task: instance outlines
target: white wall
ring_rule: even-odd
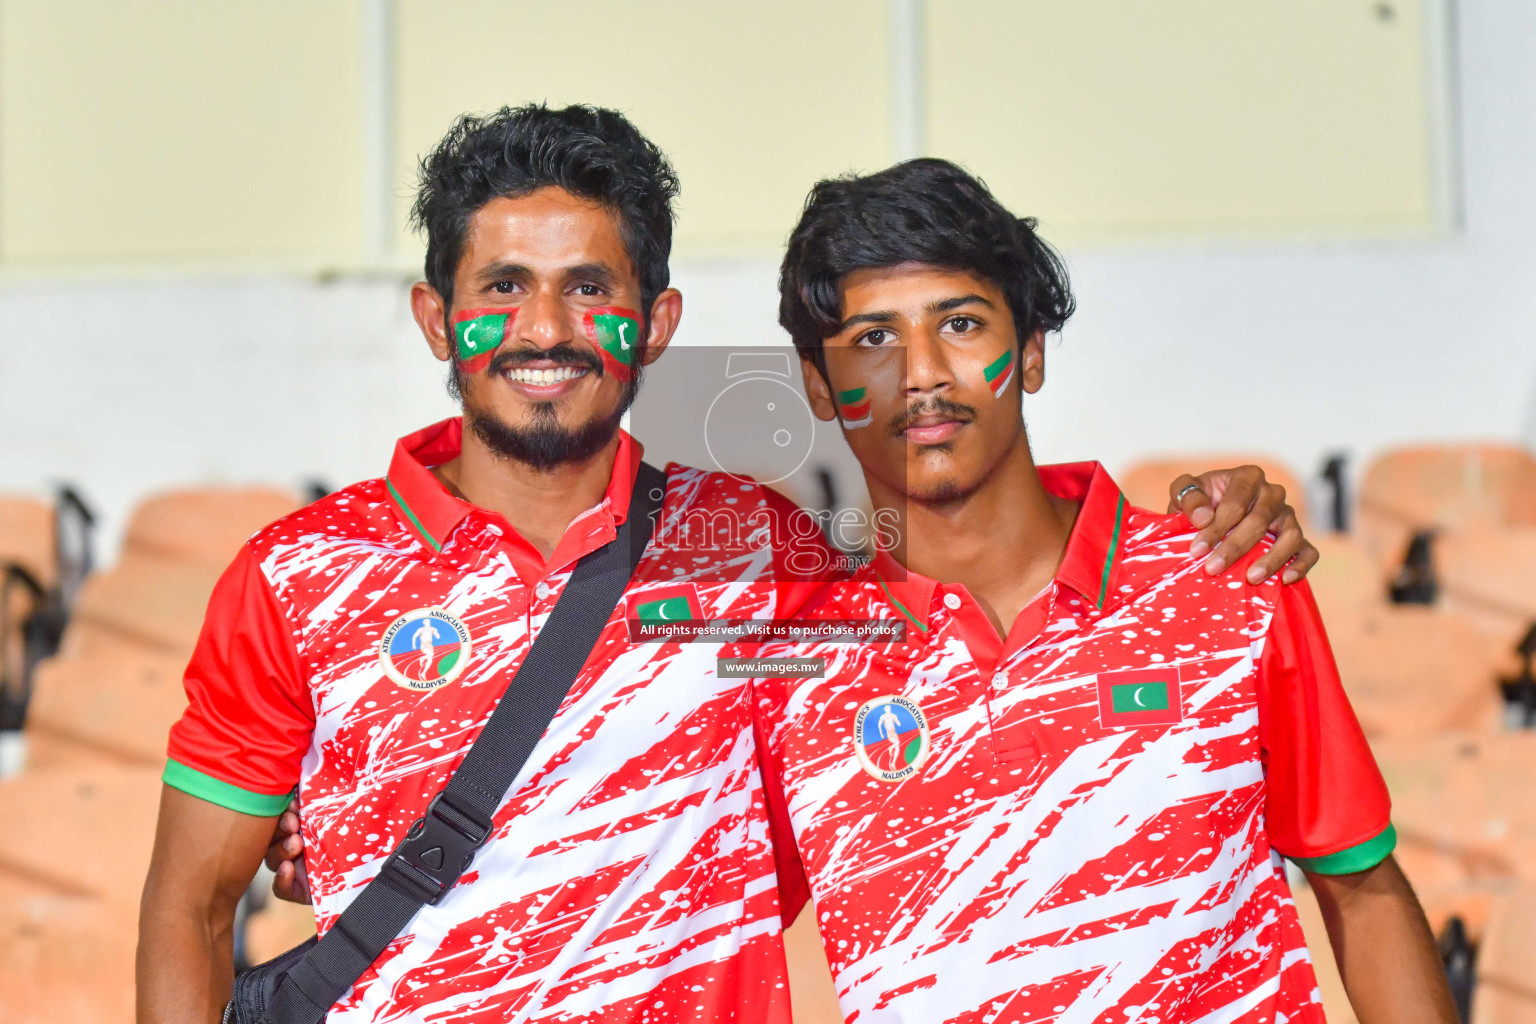
[[[1388,444],[1431,438],[1536,438],[1536,6],[1521,0],[1468,0],[1459,10],[1459,159],[1465,230],[1445,239],[1361,244],[1158,246],[1067,253],[1082,310],[1052,350],[1048,387],[1026,408],[1037,452],[1044,460],[1097,457],[1116,467],[1140,455],[1169,450],[1270,450],[1309,473],[1324,451],[1343,448],[1363,457]],[[313,475],[338,485],[385,470],[394,437],[451,411],[440,370],[414,332],[399,279],[104,277],[82,272],[0,280],[0,489],[40,490],[58,478],[75,482],[107,512],[109,541],[134,500],[153,489],[193,481],[296,483]],[[774,259],[676,263],[675,279],[687,298],[680,343],[776,342]]]

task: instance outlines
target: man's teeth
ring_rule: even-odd
[[[550,384],[565,381],[580,375],[585,371],[581,368],[568,366],[541,369],[533,368],[512,368],[505,371],[505,375],[513,382],[533,384]]]

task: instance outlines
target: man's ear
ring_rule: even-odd
[[[452,347],[447,332],[447,304],[437,290],[425,281],[419,281],[412,286],[410,299],[413,316],[436,359],[446,362],[452,357]]]
[[[836,420],[836,410],[832,397],[831,388],[822,371],[815,361],[809,357],[802,355],[800,361],[804,386],[812,412],[820,420],[830,422]]]
[[[1021,387],[1025,393],[1034,394],[1043,386],[1045,375],[1044,330],[1037,330],[1022,344],[1021,375]]]
[[[682,295],[678,290],[668,288],[658,295],[650,310],[650,327],[642,355],[643,365],[649,365],[655,362],[667,347],[677,328],[682,314]]]

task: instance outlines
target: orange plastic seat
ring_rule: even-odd
[[[136,905],[149,864],[161,787],[158,769],[94,766],[87,768],[28,772],[0,783],[0,820],[10,824],[0,831],[0,873],[130,909]]]
[[[1498,903],[1490,919],[1477,955],[1471,1024],[1536,1024],[1536,947],[1536,887],[1523,887]]]
[[[1464,917],[1474,938],[1480,936],[1497,901],[1521,885],[1536,882],[1536,802],[1529,798],[1530,779],[1536,772],[1536,732],[1512,731],[1477,737],[1449,733],[1428,738],[1399,738],[1375,741],[1372,745],[1393,799],[1393,818],[1400,838],[1396,855],[1437,931],[1453,913]]]
[[[222,571],[246,539],[263,527],[297,509],[301,503],[291,492],[265,488],[176,490],[152,496],[139,504],[132,515],[123,544],[124,555],[146,555],[160,559],[196,562]]]
[[[1434,527],[1450,529],[1476,525],[1511,526],[1536,526],[1536,456],[1519,446],[1507,444],[1451,444],[1406,447],[1383,452],[1371,461],[1361,479],[1358,497],[1358,529],[1369,551],[1385,565],[1397,565],[1413,532]]]
[[[1502,648],[1511,647],[1536,618],[1536,526],[1496,526],[1478,525],[1445,531],[1432,548],[1445,606],[1459,611],[1502,640]]]
[[[1212,453],[1157,457],[1137,462],[1115,477],[1130,504],[1161,513],[1168,507],[1170,484],[1181,474],[1254,464],[1262,467],[1268,480],[1285,488],[1288,502],[1296,509],[1303,523],[1307,522],[1307,493],[1298,476],[1282,461],[1272,456],[1253,454]]]
[[[134,1019],[134,962],[137,934],[134,914],[128,909],[109,908],[86,898],[54,894],[16,896],[0,885],[0,1019],[7,1024],[130,1024]]]
[[[1498,663],[1486,638],[1476,628],[1455,614],[1431,607],[1380,605],[1352,616],[1340,616],[1329,622],[1330,638],[1344,687],[1366,734],[1369,738],[1426,736],[1449,730],[1485,733],[1497,730],[1502,714],[1502,697],[1498,688]]]
[[[54,513],[51,503],[46,500],[17,495],[0,495],[0,565],[7,563],[19,563],[45,586],[52,582],[55,570],[54,525]]]
[[[1319,533],[1308,537],[1320,552],[1320,560],[1306,576],[1331,635],[1353,626],[1360,615],[1380,608],[1387,600],[1388,578],[1379,563],[1350,535],[1331,533]]]
[[[131,764],[157,768],[164,763],[168,730],[187,705],[182,683],[185,659],[179,656],[137,651],[108,657],[54,658],[40,665],[27,720],[30,767],[40,769],[99,756]]]
[[[69,632],[80,626],[107,631],[160,652],[188,657],[197,639],[210,593],[223,567],[208,562],[165,558],[138,552],[127,552],[114,568],[91,576],[80,590]],[[78,650],[66,634],[65,644],[71,650]]]

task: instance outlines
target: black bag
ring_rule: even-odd
[[[237,976],[223,1024],[318,1024],[424,905],[436,904],[467,867],[491,831],[493,815],[552,720],[623,595],[650,538],[667,479],[662,471],[642,462],[636,478],[626,521],[610,544],[582,558],[495,710],[452,777],[383,865],[327,932]]]

